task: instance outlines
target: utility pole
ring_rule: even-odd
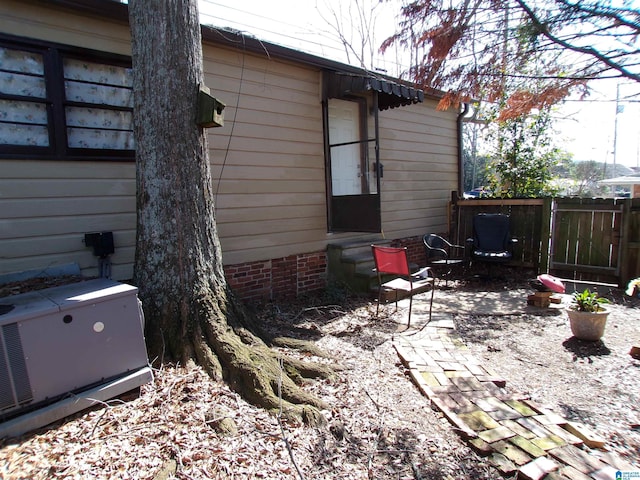
[[[620,83],[618,83],[616,87],[616,110],[614,124],[614,134],[613,157],[613,177],[617,176],[616,167],[617,162],[618,144],[618,115],[622,112],[624,107],[620,105]]]
[[[618,116],[622,111],[624,107],[620,105],[620,83],[618,82],[616,86],[616,108],[614,122],[614,128],[613,151],[613,170],[612,177],[615,178],[618,176],[617,171],[617,164],[618,142]],[[617,185],[612,185],[614,199],[617,195]]]

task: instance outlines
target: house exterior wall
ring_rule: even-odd
[[[135,168],[134,163],[81,161],[25,160],[0,159],[0,274],[39,269],[76,262],[85,275],[97,275],[98,260],[83,243],[84,233],[99,231],[113,231],[116,250],[112,258],[112,275],[114,279],[131,279],[134,254],[136,220],[135,209]],[[0,32],[17,36],[66,44],[118,54],[130,55],[130,40],[128,26],[79,15],[67,10],[46,9],[28,2],[8,0],[0,2]]]
[[[205,46],[204,55],[205,74],[213,95],[226,102],[224,128],[208,129],[218,228],[226,264],[277,258],[324,249],[327,236],[322,121],[319,91],[320,74],[314,70],[245,54],[238,52]]]
[[[382,224],[385,236],[391,239],[446,232],[448,227],[447,212],[452,190],[457,190],[457,149],[456,112],[452,110],[443,112],[436,110],[437,101],[426,99],[424,103],[380,112],[380,157],[384,167],[381,189]]]
[[[224,127],[208,130],[216,218],[228,281],[246,296],[274,297],[323,287],[326,276],[326,245],[331,241],[361,238],[358,233],[327,233],[320,72],[318,68],[244,52],[240,46],[234,50],[206,43],[203,50],[206,82],[213,95],[226,103]],[[0,159],[0,274],[78,262],[84,275],[97,275],[99,261],[83,243],[84,232],[113,231],[116,252],[111,256],[113,279],[124,280],[132,277],[135,243],[135,165],[131,162],[30,160]],[[457,183],[456,112],[436,112],[434,99],[424,103],[380,112],[380,158],[385,167],[382,183],[382,215],[384,235],[386,239],[419,238],[423,233],[447,231],[447,202]],[[117,22],[12,0],[0,3],[0,32],[125,55],[130,55],[129,27]],[[257,282],[249,285],[251,276]]]

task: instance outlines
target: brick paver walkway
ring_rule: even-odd
[[[508,393],[504,380],[481,364],[470,352],[456,333],[451,315],[434,315],[434,320],[420,330],[413,329],[394,336],[394,346],[417,386],[479,454],[487,456],[489,462],[505,475],[516,476],[520,479],[616,480],[616,472],[640,472],[637,468],[615,455],[602,449],[605,441],[584,426],[571,422],[523,397]]]

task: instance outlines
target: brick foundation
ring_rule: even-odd
[[[240,298],[251,301],[263,301],[281,299],[294,298],[303,293],[322,289],[326,287],[327,275],[327,262],[326,251],[295,255],[263,261],[225,266],[225,276],[228,283]]]
[[[327,285],[327,251],[320,251],[255,262],[225,266],[225,276],[228,283],[237,295],[244,300],[256,302],[274,300],[292,299],[304,293],[324,289]],[[420,267],[426,265],[426,257],[421,236],[392,240],[390,246],[399,247],[407,247],[409,262]]]
[[[408,256],[409,262],[417,265],[421,267],[425,266],[427,262],[424,244],[421,235],[416,237],[410,237],[394,240],[391,242],[391,246],[396,247],[406,247]]]

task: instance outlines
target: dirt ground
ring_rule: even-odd
[[[412,384],[392,345],[392,338],[406,318],[406,312],[386,307],[378,319],[374,318],[375,306],[369,299],[348,297],[336,288],[321,296],[301,299],[294,304],[264,305],[258,310],[263,322],[275,331],[312,340],[333,357],[331,361],[282,350],[283,354],[338,364],[345,368],[332,381],[312,381],[306,387],[333,406],[324,413],[329,423],[323,429],[284,422],[245,402],[224,384],[210,381],[198,367],[166,365],[156,371],[154,383],[142,387],[140,395],[114,401],[18,439],[0,443],[0,479],[48,479],[52,478],[103,479],[253,479],[493,479],[502,477],[459,438],[447,421],[435,411]],[[507,380],[507,389],[525,393],[564,416],[586,423],[608,440],[608,447],[640,467],[640,412],[640,362],[627,354],[631,345],[640,343],[640,303],[615,291],[615,304],[603,342],[589,345],[572,338],[563,311],[502,315],[455,314],[457,330],[474,354]],[[521,288],[526,298],[527,285],[509,278],[509,283],[453,284],[454,289],[438,291],[435,295],[455,295],[459,290]],[[239,432],[223,437],[213,427],[225,416],[234,420]]]
[[[456,315],[455,322],[458,333],[476,356],[506,379],[509,390],[522,393],[566,418],[590,426],[608,441],[608,448],[617,451],[640,468],[640,361],[628,355],[632,346],[640,346],[640,302],[616,291],[609,297],[613,301],[603,340],[598,342],[581,341],[572,336],[566,313],[562,310],[549,310],[547,314],[490,316]]]

